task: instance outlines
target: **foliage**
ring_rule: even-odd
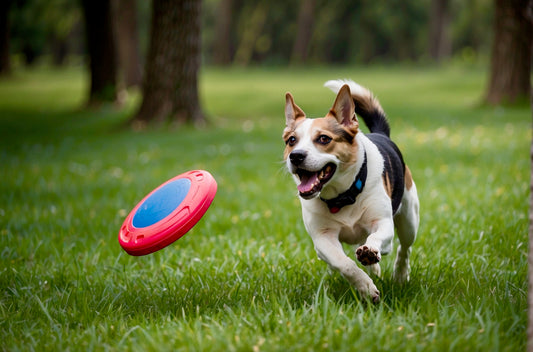
[[[202,75],[202,93],[213,125],[201,131],[183,125],[179,130],[155,129],[137,133],[119,128],[135,108],[137,97],[122,112],[106,106],[96,111],[80,111],[87,79],[79,70],[18,72],[15,78],[0,82],[0,339],[2,350],[128,350],[239,351],[310,350],[499,351],[524,351],[526,343],[527,278],[527,198],[529,177],[530,113],[527,108],[491,108],[477,105],[484,85],[484,69],[452,67],[441,70],[380,67],[341,67],[332,69],[206,69]],[[375,280],[384,297],[379,306],[366,305],[338,274],[329,272],[323,262],[318,261],[302,223],[293,183],[281,165],[284,92],[290,90],[298,103],[311,117],[325,114],[334,96],[321,86],[326,79],[349,76],[377,93],[390,119],[393,137],[402,149],[420,191],[422,221],[419,236],[413,248],[411,282],[401,287],[391,281],[393,257],[383,257],[383,278]],[[189,234],[161,252],[138,258],[127,256],[117,243],[117,232],[126,214],[144,194],[175,174],[197,168],[210,170],[220,184],[216,199],[204,218]]]
[[[338,0],[316,0],[313,32],[310,45],[310,63],[333,63],[390,61],[422,61],[427,59],[430,0],[373,0],[348,1]],[[299,5],[301,0],[233,0],[233,6],[230,47],[235,61],[240,63],[237,52],[258,18],[265,23],[260,25],[256,37],[252,38],[251,63],[282,64],[289,62],[293,44],[296,36]],[[84,40],[78,1],[68,0],[18,0],[11,13],[12,33],[12,52],[33,56],[54,53],[54,41],[66,40],[71,54],[81,55],[85,50],[80,45]],[[450,1],[451,22],[449,30],[453,44],[453,54],[463,61],[477,61],[478,56],[488,56],[491,33],[490,28],[492,21],[492,0]],[[216,39],[216,23],[219,16],[218,7],[221,0],[203,0],[203,46],[204,62],[212,63],[214,43]],[[147,47],[150,16],[149,1],[136,0],[138,10],[139,38],[144,53]]]
[[[77,1],[67,0],[15,0],[10,16],[11,27],[10,32],[12,45],[11,52],[24,54],[25,59],[29,64],[33,63],[36,58],[42,55],[45,51],[57,41],[65,41],[79,22],[81,17],[80,10]]]
[[[492,1],[482,0],[476,0],[466,1],[456,0],[452,2],[452,11],[453,25],[451,28],[452,40],[455,45],[455,49],[459,54],[466,55],[478,54],[480,52],[488,53],[490,50],[490,43],[492,39],[492,20],[493,12]]]
[[[310,47],[310,61],[336,63],[386,61],[418,61],[427,59],[430,0],[405,0],[383,1],[362,0],[353,2],[338,0],[316,0],[313,32]],[[289,62],[293,41],[296,36],[299,0],[275,1],[256,0],[243,2],[235,0],[233,7],[236,11],[233,15],[232,44],[237,47],[251,25],[250,12],[262,3],[267,22],[258,38],[254,56],[254,62],[285,63]],[[488,0],[477,0],[465,2],[452,1],[450,6],[451,18],[449,31],[453,42],[453,53],[464,59],[472,60],[471,55],[487,56],[491,32],[487,31],[492,21],[492,2]],[[206,55],[206,62],[211,60],[213,42],[216,38],[214,31],[219,1],[205,1],[204,10],[204,44]],[[267,43],[266,47],[258,44]],[[470,57],[464,58],[468,53]]]

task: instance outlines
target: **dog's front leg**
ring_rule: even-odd
[[[381,259],[381,255],[387,255],[392,249],[392,243],[394,235],[394,224],[392,219],[385,218],[373,221],[370,228],[371,232],[367,238],[365,243],[356,249],[356,255],[358,260],[365,266],[373,265],[372,270],[379,276],[379,265],[377,264]]]
[[[356,263],[345,254],[342,246],[336,234],[325,233],[313,237],[315,249],[319,258],[324,261],[333,269],[341,273],[344,278],[364,296],[369,298],[376,304],[379,300],[380,294],[372,280],[363,270],[358,267]]]

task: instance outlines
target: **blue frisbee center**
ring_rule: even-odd
[[[181,203],[185,198],[188,193],[191,186],[191,181],[186,178],[180,178],[161,187],[143,202],[134,215],[132,222],[133,226],[137,228],[141,228],[150,226],[160,221],[172,213]]]

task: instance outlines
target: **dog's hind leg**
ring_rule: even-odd
[[[405,189],[400,209],[394,218],[394,221],[400,243],[397,249],[397,254],[394,266],[394,278],[397,282],[402,283],[409,280],[409,270],[410,272],[409,258],[411,251],[411,246],[415,240],[417,234],[419,223],[419,202],[416,187],[411,178],[410,189]]]

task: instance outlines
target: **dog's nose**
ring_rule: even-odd
[[[290,153],[289,157],[292,164],[296,166],[299,166],[305,159],[307,155],[307,152],[302,150],[294,150],[294,151]]]

